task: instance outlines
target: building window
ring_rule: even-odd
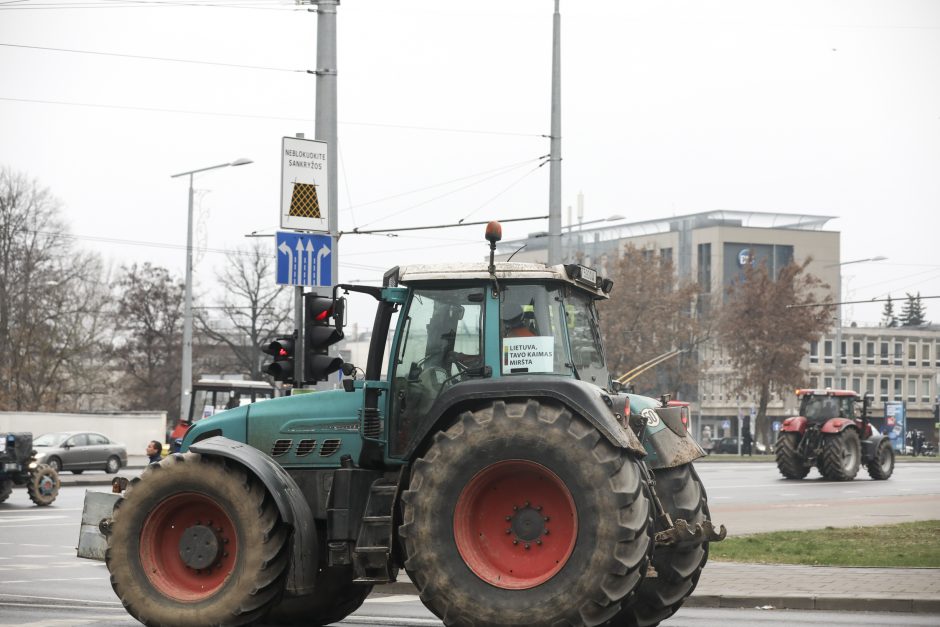
[[[909,341],[908,346],[908,366],[916,366],[917,352],[917,344],[913,341]]]
[[[840,349],[839,356],[841,364],[847,364],[846,357],[846,342],[842,341],[840,344]]]
[[[832,363],[832,358],[833,342],[830,340],[824,340],[824,363]]]
[[[814,389],[817,388],[818,384],[818,377],[814,376],[813,376],[809,378],[809,387]]]
[[[908,397],[907,399],[908,403],[915,403],[917,400],[917,379],[912,378],[908,380]]]
[[[866,363],[872,365],[875,363],[875,342],[866,342]]]
[[[810,363],[818,363],[818,349],[819,351],[818,341],[811,341],[810,344],[809,359]]]
[[[853,378],[852,381],[852,390],[859,394],[861,394],[861,379],[859,378]]]
[[[825,377],[824,380],[824,388],[832,388],[832,381],[833,381],[831,377]]]
[[[874,394],[874,389],[875,379],[870,377],[866,379],[866,386],[865,388],[866,394]]]
[[[841,377],[838,382],[839,384],[837,389],[844,390],[846,389],[847,381],[846,377]]]
[[[921,347],[921,352],[922,366],[926,367],[930,367],[930,344],[924,343]]]
[[[880,344],[880,365],[889,365],[888,357],[889,358],[888,346],[888,342],[882,341]]]
[[[903,383],[903,379],[899,378],[894,378],[894,392],[893,399],[896,401],[901,401],[903,394],[902,387]]]
[[[852,344],[852,363],[858,366],[861,362],[861,342],[855,340]]]
[[[880,394],[881,402],[883,403],[889,400],[888,396],[888,392],[889,382],[887,378],[882,378],[880,381]]]
[[[711,243],[704,243],[697,246],[697,279],[701,291],[705,293],[710,293],[712,280],[711,277],[711,267],[712,263],[711,250]]]
[[[929,404],[931,401],[931,379],[926,377],[922,379],[921,392],[921,402]]]
[[[903,353],[903,344],[900,342],[894,342],[894,359],[893,361],[894,365],[898,366],[902,365]]]
[[[662,265],[673,264],[673,248],[660,248],[660,261]]]

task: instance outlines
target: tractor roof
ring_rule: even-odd
[[[497,281],[544,281],[553,280],[565,282],[579,288],[597,298],[608,298],[607,294],[601,289],[602,280],[598,279],[592,284],[579,276],[576,269],[581,267],[574,264],[549,266],[539,263],[507,262],[499,262],[494,264]],[[465,280],[490,280],[489,265],[484,262],[467,263],[423,264],[402,266],[398,268],[398,283]]]
[[[840,396],[859,397],[860,395],[856,392],[852,390],[846,390],[826,388],[824,389],[797,389],[795,394],[799,397],[808,396]]]

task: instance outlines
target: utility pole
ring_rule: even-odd
[[[552,265],[562,263],[561,252],[561,98],[560,75],[560,17],[559,6],[560,0],[554,1],[553,27],[551,111],[549,212],[548,264]]]
[[[331,276],[334,284],[338,283],[338,234],[339,228],[338,221],[337,164],[338,160],[337,123],[337,54],[336,27],[337,9],[341,0],[315,0],[318,15],[317,20],[316,108],[315,113],[315,139],[328,143],[328,173],[327,182],[329,191],[328,208],[328,220],[332,228]]]

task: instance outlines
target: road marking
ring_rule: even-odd
[[[416,602],[420,599],[417,595],[390,595],[392,596],[369,598],[365,599],[365,603],[393,603]]]
[[[55,519],[62,519],[69,518],[65,515],[39,516],[22,515],[15,517],[0,517],[0,523],[16,522],[20,522],[37,520],[41,518],[44,520]]]
[[[55,548],[65,549],[69,549],[73,550],[76,548],[73,546],[68,546],[60,545],[56,546],[52,545],[32,544],[18,543],[4,542],[0,542],[0,545],[7,545],[25,547]]]
[[[16,580],[0,580],[0,585],[20,584],[25,583],[56,582],[87,581],[100,581],[100,577],[75,577],[71,578],[56,578],[38,579]]]
[[[439,619],[433,619],[409,617],[391,617],[369,616],[362,616],[350,615],[338,624],[386,625],[418,626],[429,625],[433,625],[438,626],[443,624]]]
[[[61,601],[67,603],[73,603],[84,604],[84,607],[100,606],[110,608],[110,606],[123,607],[119,601],[98,601],[78,599],[28,595],[12,595],[4,593],[0,593],[0,597],[12,597],[13,600],[35,599],[45,601]]]

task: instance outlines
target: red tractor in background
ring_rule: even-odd
[[[778,469],[786,479],[803,479],[814,465],[824,477],[831,480],[846,481],[854,479],[860,467],[863,463],[872,479],[883,480],[890,478],[894,468],[894,453],[889,439],[872,428],[868,420],[868,413],[873,397],[868,393],[862,399],[857,392],[849,390],[813,389],[797,389],[796,394],[800,401],[799,416],[790,417],[783,422],[774,448]],[[861,400],[861,412],[856,412],[856,405]]]

